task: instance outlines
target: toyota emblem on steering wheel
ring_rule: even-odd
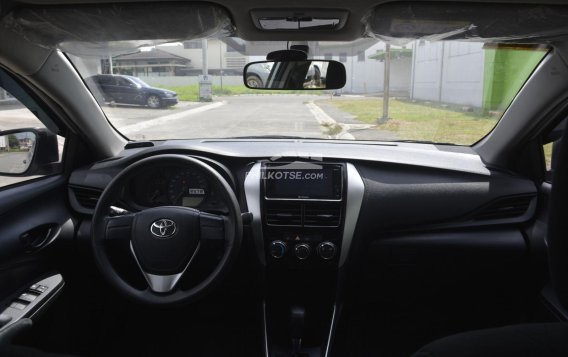
[[[153,222],[150,228],[150,232],[157,238],[168,238],[172,236],[176,233],[177,229],[175,222],[169,219],[160,219],[154,222]]]

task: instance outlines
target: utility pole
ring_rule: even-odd
[[[113,63],[112,56],[109,52],[108,58],[109,64],[109,74],[114,74],[113,71]]]
[[[202,75],[204,76],[208,76],[208,44],[207,39],[203,39],[202,42]]]
[[[208,102],[212,101],[212,83],[209,77],[208,72],[208,44],[207,39],[202,39],[202,75],[200,76],[198,84],[199,88],[199,101]]]
[[[223,89],[223,76],[224,72],[223,67],[223,56],[222,58],[223,50],[222,52],[223,46],[223,42],[219,41],[219,54],[220,72],[219,70],[220,76],[220,86],[221,92]],[[227,46],[226,43],[225,46]]]
[[[384,123],[389,120],[389,108],[390,86],[390,62],[391,60],[390,45],[391,44],[387,43],[385,48],[384,67],[384,77],[383,100],[383,112],[382,117],[379,118],[378,121],[380,124]]]
[[[444,72],[444,67],[445,47],[445,42],[441,40],[441,46],[442,46],[441,50],[440,71],[439,81],[438,94],[438,102],[442,103],[443,92]]]

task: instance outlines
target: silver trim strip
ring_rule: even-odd
[[[325,350],[324,357],[326,357],[329,355],[330,347],[333,335],[335,331],[336,308],[336,304],[334,304],[333,307],[332,317],[331,322],[330,329],[326,346]]]
[[[268,340],[267,326],[266,313],[266,303],[263,299],[262,311],[263,317],[263,327],[264,347],[265,357],[269,357]]]
[[[171,275],[160,275],[150,274],[144,271],[141,266],[135,253],[133,248],[132,241],[130,241],[130,249],[133,256],[139,268],[147,282],[151,290],[157,293],[168,293],[172,290],[188,268],[200,249],[200,242],[198,245],[194,253],[190,259],[188,263],[183,270],[179,273]]]
[[[247,175],[244,182],[244,187],[245,195],[248,211],[252,213],[252,220],[251,224],[253,236],[257,250],[258,257],[262,265],[266,265],[262,227],[261,206],[260,208],[261,200],[261,163],[255,163]]]
[[[347,259],[351,245],[359,214],[364,194],[364,184],[362,178],[353,164],[347,162],[346,166],[347,172],[347,185],[346,204],[345,221],[341,245],[341,249],[339,263],[339,267],[343,266]]]

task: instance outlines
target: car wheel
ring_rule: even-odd
[[[158,96],[154,95],[150,95],[149,97],[148,95],[146,102],[147,106],[154,109],[163,107],[162,106],[161,100]]]
[[[262,81],[259,77],[255,76],[248,76],[246,82],[247,80],[247,86],[251,88],[259,88],[263,87],[263,85]]]

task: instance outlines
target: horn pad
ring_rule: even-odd
[[[138,212],[133,220],[131,237],[133,250],[142,269],[146,273],[157,275],[170,275],[182,272],[185,268],[194,254],[200,240],[200,212],[194,209],[183,207],[157,207]]]

